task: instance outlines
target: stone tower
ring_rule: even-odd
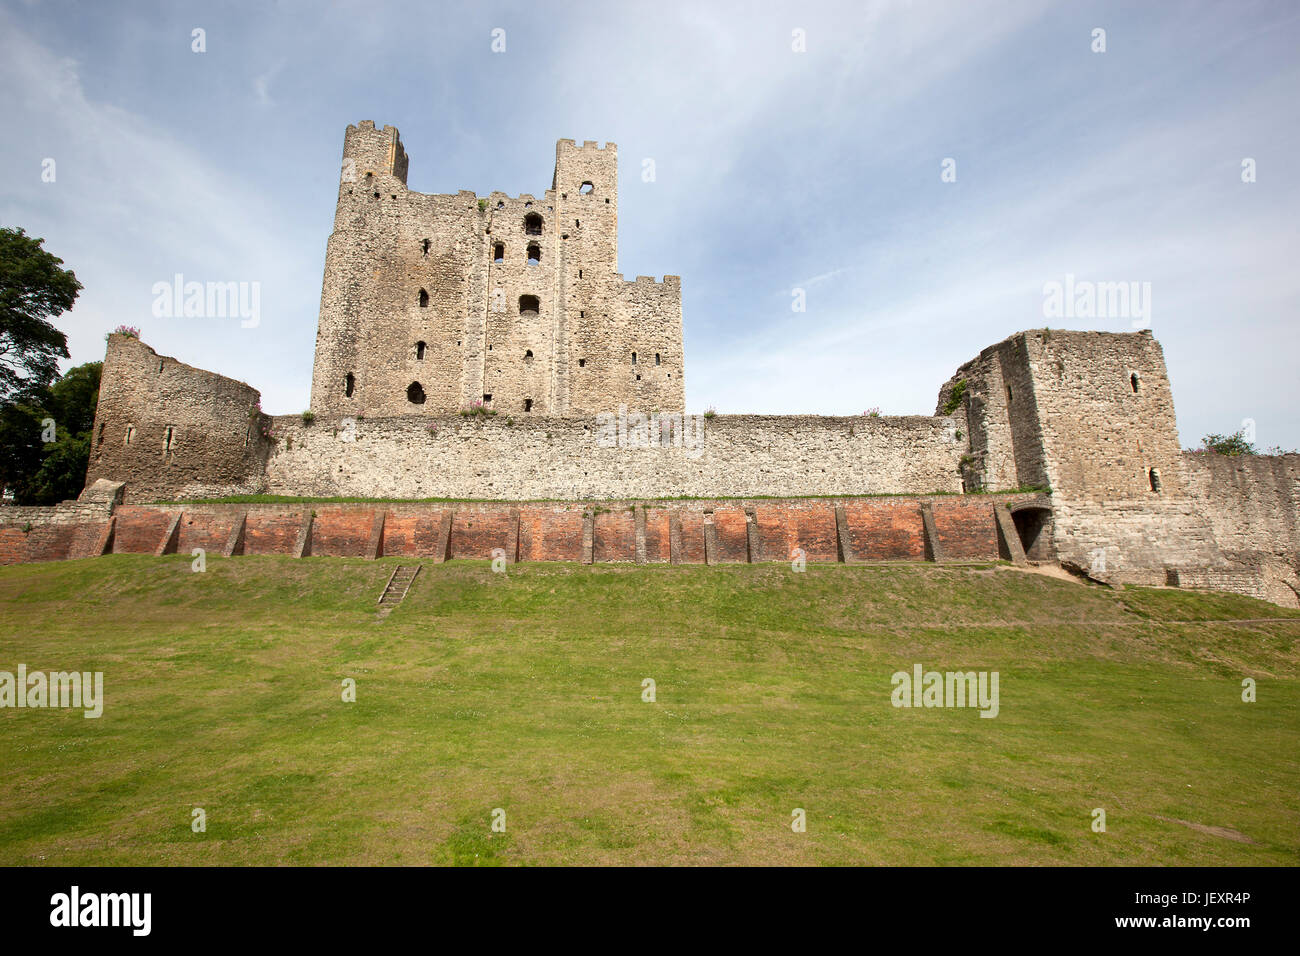
[[[421,194],[406,189],[408,161],[397,130],[367,121],[347,128],[334,229],[327,247],[310,407],[319,415],[380,417],[448,414],[481,402],[507,415],[585,416],[627,405],[633,411],[684,411],[684,367],[679,277],[625,279],[617,270],[617,147],[559,140],[551,188],[540,195]]]

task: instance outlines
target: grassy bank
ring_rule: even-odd
[[[208,558],[206,573],[192,573],[189,556],[122,556],[0,569],[0,669],[104,671],[106,703],[97,721],[68,710],[0,710],[0,864],[466,863],[1300,864],[1300,615],[1242,597],[1143,588],[1114,592],[1001,567],[811,566],[801,575],[784,565],[656,567],[521,565],[494,575],[485,561],[426,565],[402,607],[380,622],[374,604],[397,559]],[[891,707],[892,673],[925,669],[1000,672],[1000,714],[985,720],[973,709],[903,709]],[[1258,702],[1241,702],[1244,677],[1258,681]],[[191,832],[191,811],[205,809],[207,832]],[[806,810],[807,832],[791,832],[794,809]],[[357,702],[342,702],[343,679],[356,680]],[[1106,810],[1106,833],[1092,832],[1094,808]],[[505,810],[505,833],[491,831],[492,810]],[[656,702],[643,702],[643,679],[655,680]]]

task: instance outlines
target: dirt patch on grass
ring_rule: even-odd
[[[1172,818],[1159,815],[1152,815],[1157,819],[1168,822],[1173,822],[1185,826],[1198,832],[1246,844],[1257,845],[1255,841],[1236,830],[1231,828],[1201,824],[1177,818]]]

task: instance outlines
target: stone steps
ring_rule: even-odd
[[[378,601],[379,615],[384,618],[403,601],[412,584],[422,568],[422,565],[398,565],[390,577]]]

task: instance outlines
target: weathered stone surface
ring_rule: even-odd
[[[985,349],[942,386],[934,417],[723,416],[685,420],[680,281],[626,280],[617,271],[617,150],[613,143],[558,141],[552,187],[538,195],[423,194],[407,190],[408,159],[396,129],[365,122],[347,128],[334,226],[326,254],[311,400],[315,418],[262,416],[254,388],[159,355],[133,337],[109,336],[85,494],[54,509],[0,508],[0,562],[53,559],[95,552],[215,547],[245,553],[411,553],[439,559],[500,546],[512,560],[789,561],[796,547],[811,560],[982,558],[1000,551],[1019,559],[1013,534],[1032,561],[1057,560],[1101,581],[1221,587],[1295,606],[1300,582],[1300,456],[1228,458],[1182,453],[1162,349],[1149,334],[1027,330]],[[247,523],[186,507],[182,517],[114,510],[123,495],[131,503],[266,491],[293,496],[588,501],[577,510],[391,512],[388,516],[321,509],[316,519],[250,510]],[[607,509],[596,501],[932,494],[1046,488],[999,517],[984,498],[912,498],[912,505],[846,497],[835,510],[785,505]],[[464,417],[457,412],[487,397],[497,417]],[[659,434],[657,413],[678,414],[675,431]],[[629,412],[612,441],[605,413]]]
[[[406,188],[408,161],[397,130],[364,122],[347,128],[334,229],[327,246],[311,404],[317,414],[337,416],[441,416],[486,399],[491,407],[516,416],[589,415],[624,403],[637,409],[679,411],[685,407],[680,278],[626,280],[617,270],[617,146],[558,141],[551,189],[532,195],[419,194]]]
[[[319,418],[305,426],[297,415],[273,420],[280,439],[267,462],[266,491],[276,494],[410,498],[557,499],[710,496],[960,492],[958,464],[965,447],[956,441],[950,419],[921,417],[873,418],[832,418],[812,416],[718,416],[706,421],[697,451],[677,446],[601,447],[595,419],[551,418],[508,424],[502,416],[486,419],[454,416],[439,419],[436,435],[418,418],[365,419],[349,424]]]
[[[87,479],[88,491],[102,478],[126,483],[126,494],[133,502],[173,496],[195,497],[260,491],[269,446],[261,434],[263,422],[258,391],[243,383],[163,357],[131,335],[109,335],[95,417]]]

